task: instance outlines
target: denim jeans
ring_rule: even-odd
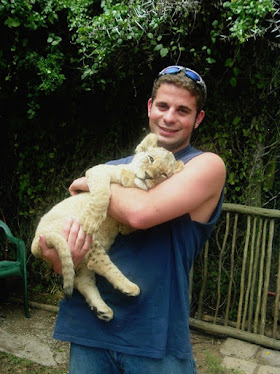
[[[195,363],[193,358],[182,360],[170,355],[162,359],[156,359],[145,357],[124,354],[108,350],[83,346],[71,343],[70,356],[69,374],[141,374],[139,373],[148,374],[197,374],[195,367]]]

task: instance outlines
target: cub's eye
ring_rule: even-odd
[[[167,178],[169,176],[165,173],[160,174],[165,178]]]
[[[153,157],[148,155],[148,158],[151,163],[155,162],[154,161],[154,158]]]

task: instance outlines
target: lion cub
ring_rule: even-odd
[[[121,272],[111,261],[107,253],[119,233],[126,235],[135,230],[118,222],[107,214],[110,198],[110,183],[118,183],[125,187],[137,187],[144,190],[148,190],[166,179],[175,173],[183,169],[183,161],[176,161],[172,153],[163,148],[157,146],[157,134],[148,134],[137,147],[131,163],[116,165],[97,165],[86,172],[90,193],[86,192],[67,198],[55,206],[41,218],[32,243],[31,250],[36,257],[42,258],[40,248],[38,244],[40,235],[46,235],[47,246],[56,248],[62,263],[63,286],[66,299],[71,297],[74,285],[86,299],[91,309],[96,311],[98,318],[109,322],[113,317],[113,311],[102,299],[95,283],[95,273],[104,276],[117,289],[129,296],[137,296],[140,292],[139,287],[126,278]],[[64,223],[70,217],[77,219],[86,233],[94,235],[93,243],[81,264],[77,265],[76,274],[74,269],[71,254],[67,243],[61,234]]]

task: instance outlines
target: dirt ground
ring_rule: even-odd
[[[220,353],[221,346],[225,339],[204,334],[200,332],[192,330],[191,333],[191,339],[193,350],[194,357],[196,362],[198,374],[207,374],[206,353],[208,352],[212,355],[218,358],[221,362],[223,357]]]
[[[39,308],[31,307],[31,318],[27,319],[24,314],[23,306],[13,301],[0,303],[0,351],[10,353],[16,357],[25,358],[34,362],[33,368],[29,367],[28,371],[22,370],[22,373],[38,373],[43,371],[37,368],[41,366],[52,367],[52,373],[66,373],[68,364],[69,352],[69,347],[68,343],[59,342],[52,338],[52,334],[56,318],[56,313]],[[191,338],[194,355],[197,365],[197,370],[199,374],[206,374],[207,367],[205,358],[207,350],[211,355],[222,358],[219,352],[223,340],[216,337],[205,335],[197,331],[191,331]],[[0,359],[0,372],[4,374],[5,361],[7,358],[2,356]]]

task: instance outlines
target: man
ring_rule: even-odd
[[[115,184],[111,186],[112,195],[108,213],[118,220],[137,229],[133,234],[126,236],[119,236],[109,252],[112,260],[129,279],[139,285],[141,292],[138,297],[128,297],[113,289],[107,281],[99,276],[97,283],[105,302],[114,309],[114,319],[109,322],[100,321],[88,307],[82,296],[76,292],[69,303],[62,301],[54,335],[55,338],[71,342],[70,363],[70,374],[109,374],[113,373],[136,374],[189,374],[196,373],[191,347],[188,323],[189,313],[188,286],[189,273],[194,258],[204,246],[220,214],[226,173],[224,164],[220,157],[212,153],[204,153],[191,147],[190,140],[193,130],[199,126],[205,115],[203,108],[206,97],[206,86],[202,78],[194,71],[180,66],[170,66],[161,71],[154,84],[151,97],[148,102],[148,113],[150,130],[159,135],[159,144],[174,153],[177,159],[182,159],[186,165],[182,171],[149,191],[122,187]],[[68,241],[75,264],[79,263],[89,247],[92,239],[83,233],[78,223],[70,220],[65,225],[64,234]],[[53,262],[55,271],[60,272],[61,268],[55,251],[46,247],[44,236],[40,243],[45,257]],[[88,189],[85,177],[72,182],[70,193]],[[125,163],[127,158],[114,162]]]

